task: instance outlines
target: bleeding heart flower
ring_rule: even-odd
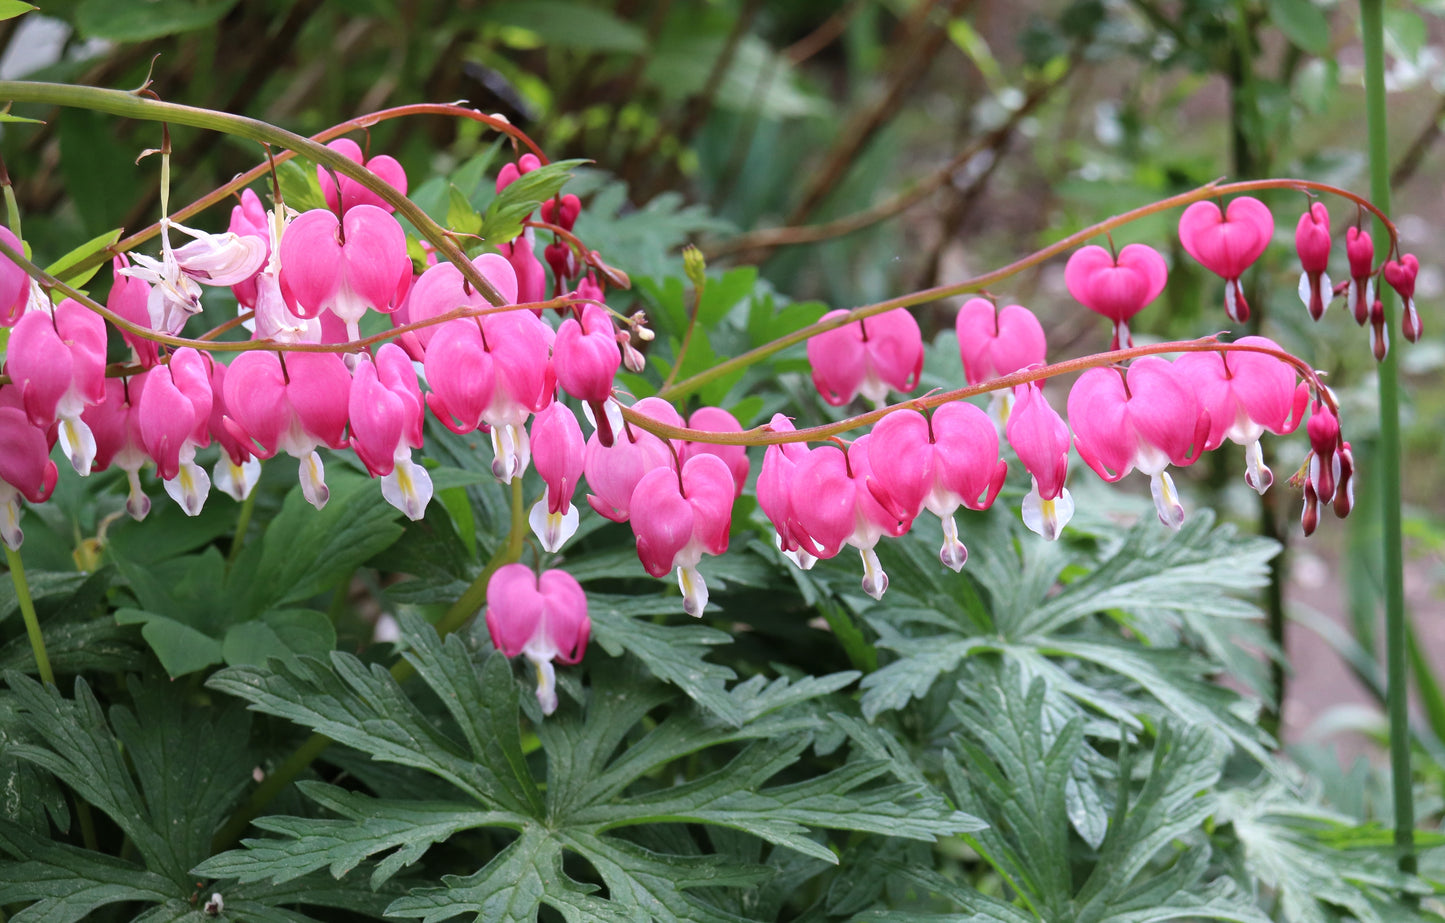
[[[428,268],[416,281],[405,300],[405,307],[393,314],[393,322],[399,326],[431,319],[459,307],[487,308],[491,306],[482,295],[471,287],[454,264],[445,261]],[[477,271],[492,284],[509,304],[517,303],[518,284],[515,272],[506,259],[496,254],[482,254],[471,261]],[[419,361],[424,359],[426,349],[440,328],[434,324],[403,335],[398,341],[413,358]]]
[[[859,393],[877,406],[883,407],[889,387],[906,394],[916,388],[923,363],[923,351],[921,333],[916,321],[906,309],[899,308],[815,336],[808,340],[807,351],[815,385],[826,402],[834,406],[846,405]],[[847,314],[842,309],[825,314],[821,320],[825,321]]]
[[[1167,270],[1163,257],[1154,249],[1142,244],[1129,244],[1117,256],[1098,245],[1086,246],[1072,254],[1065,268],[1065,282],[1070,293],[1077,301],[1114,322],[1111,350],[1133,345],[1127,322],[1161,293],[1167,283]]]
[[[534,154],[528,153],[522,155],[516,163],[505,164],[500,170],[496,182],[496,190],[499,195],[504,189],[523,175],[541,167],[540,159]]]
[[[32,425],[44,428],[58,422],[61,448],[81,477],[89,474],[96,450],[94,437],[81,415],[86,407],[105,400],[105,370],[106,330],[103,318],[72,299],[65,299],[50,313],[43,310],[27,311],[11,331],[5,364]]]
[[[1390,261],[1385,264],[1383,272],[1386,281],[1398,294],[1402,301],[1402,316],[1401,321],[1402,333],[1409,342],[1417,342],[1422,333],[1422,328],[1413,297],[1419,268],[1419,261],[1414,254],[1404,254],[1399,261]]]
[[[513,563],[500,566],[488,582],[486,622],[494,645],[507,657],[525,656],[535,667],[537,682],[536,694],[544,714],[551,715],[558,706],[553,660],[569,665],[578,663],[585,652],[590,630],[586,596],[575,578],[561,570],[546,570],[539,580],[525,564]]]
[[[583,475],[586,447],[581,428],[571,410],[562,402],[554,402],[533,416],[530,438],[533,462],[539,475],[547,486],[547,495],[532,506],[528,522],[546,552],[556,553],[577,530],[579,523],[578,509],[572,500]]]
[[[30,278],[21,268],[6,257],[0,256],[0,327],[13,327],[25,311],[29,300],[30,286]],[[24,246],[10,229],[0,224],[0,241],[19,254],[24,255],[25,251]]]
[[[1293,432],[1303,420],[1310,392],[1289,364],[1269,354],[1241,350],[1225,352],[1189,352],[1173,364],[1209,415],[1210,430],[1205,449],[1211,451],[1227,439],[1246,448],[1246,483],[1262,495],[1273,483],[1273,475],[1264,460],[1259,440],[1266,431],[1281,435]],[[1275,342],[1263,337],[1243,337],[1236,343],[1281,349]]]
[[[630,523],[635,534],[639,558],[650,575],[660,577],[675,569],[684,600],[684,612],[699,618],[708,602],[708,588],[697,567],[703,554],[722,555],[727,549],[734,495],[732,477],[725,462],[713,455],[697,455],[684,463],[680,473],[664,467],[653,468],[639,480],[630,499]]]
[[[374,362],[361,359],[354,368],[348,399],[348,414],[351,432],[350,443],[373,478],[380,477],[383,498],[413,521],[421,520],[433,493],[432,481],[425,468],[411,460],[412,450],[422,448],[424,405],[415,370],[404,351],[394,343],[387,343],[378,348]]]
[[[406,251],[405,234],[393,216],[376,206],[360,204],[349,209],[340,221],[331,211],[316,209],[303,213],[290,223],[280,240],[280,284],[295,315],[308,319],[328,310],[346,324],[349,339],[359,338],[358,322],[369,308],[389,314],[400,301],[410,283],[411,263]]]
[[[1150,476],[1151,490],[1160,521],[1176,531],[1182,524],[1185,513],[1167,469],[1169,465],[1186,466],[1196,461],[1205,447],[1210,430],[1210,415],[1202,411],[1188,382],[1170,362],[1154,355],[1136,359],[1123,376],[1116,369],[1094,368],[1083,373],[1072,388],[1068,400],[1068,417],[1074,432],[1074,444],[1083,460],[1104,480],[1113,484],[1135,468]]]
[[[328,207],[334,212],[345,213],[356,205],[367,204],[392,213],[395,209],[379,195],[348,176],[336,173],[334,180],[332,170],[317,165],[317,177]],[[404,196],[407,191],[407,179],[404,169],[395,159],[387,155],[381,155],[364,160],[362,151],[357,143],[347,138],[341,138],[328,143],[327,147],[364,167],[376,177]]]
[[[55,440],[52,433],[31,423],[23,408],[18,389],[13,385],[0,386],[0,538],[11,550],[18,550],[23,542],[23,532],[19,526],[22,498],[39,504],[49,498],[58,480],[58,471],[54,462],[49,459],[50,450]]]
[[[209,493],[211,480],[194,460],[196,448],[210,445],[209,423],[213,399],[210,383],[209,358],[188,346],[175,351],[166,365],[149,370],[138,404],[140,432],[146,451],[156,463],[167,492],[189,516],[198,516]]]
[[[535,254],[532,229],[529,228],[524,234],[507,243],[498,246],[498,251],[512,266],[516,274],[518,288],[517,303],[531,303],[540,302],[546,299],[546,273],[541,262]],[[533,308],[533,312],[540,317],[542,308]]]
[[[804,443],[784,443],[767,446],[756,489],[759,506],[775,529],[779,549],[804,571],[810,569],[818,560],[794,509],[792,488],[797,466],[810,452]],[[791,421],[781,414],[775,414],[767,427],[775,432],[794,432]]]
[[[1188,207],[1181,217],[1179,228],[1180,240],[1186,251],[1205,267],[1226,280],[1225,305],[1228,316],[1237,323],[1247,322],[1249,309],[1239,280],[1244,271],[1257,260],[1269,244],[1274,228],[1273,216],[1267,207],[1257,199],[1243,196],[1232,199],[1223,215],[1216,203],[1205,201],[1197,202]]]
[[[1006,437],[1032,478],[1032,487],[1022,504],[1022,518],[1028,528],[1050,541],[1057,539],[1073,515],[1075,503],[1065,485],[1071,436],[1065,421],[1051,407],[1037,384],[1031,383],[1016,387],[1016,403],[1006,429]]]
[[[1312,202],[1308,211],[1301,216],[1296,229],[1296,247],[1303,269],[1298,288],[1299,294],[1313,319],[1318,321],[1323,315],[1333,297],[1333,286],[1327,272],[1331,244],[1329,215],[1323,202]]]
[[[140,424],[140,400],[148,373],[126,379],[112,378],[106,379],[106,399],[85,409],[83,416],[95,439],[96,453],[92,471],[104,471],[113,463],[126,472],[128,487],[127,512],[136,521],[144,520],[152,505],[140,485],[139,470],[151,459],[146,450]]]
[[[627,522],[630,516],[631,500],[638,482],[652,469],[662,467],[675,470],[674,450],[668,442],[644,430],[627,424],[623,426],[611,446],[603,446],[597,432],[587,442],[584,466],[586,479],[591,491],[587,499],[592,508],[601,515],[616,522]],[[671,404],[660,398],[650,397],[637,402],[632,410],[658,421],[680,426],[684,424]]]
[[[1374,299],[1373,274],[1374,246],[1368,231],[1352,226],[1346,230],[1346,250],[1350,268],[1351,278],[1347,288],[1347,304],[1359,325],[1365,324],[1369,316],[1370,306]]]
[[[580,318],[568,318],[559,326],[553,348],[553,362],[558,383],[564,391],[590,405],[602,445],[611,445],[613,434],[602,406],[611,395],[614,379],[622,360],[613,323],[607,310],[596,305],[587,304],[582,306]]]
[[[703,442],[684,442],[679,449],[679,458],[684,463],[690,458],[703,454],[713,455],[721,459],[729,468],[735,485],[734,497],[741,496],[750,471],[750,464],[745,446]],[[743,427],[732,414],[721,408],[704,406],[695,411],[688,419],[688,428],[716,432],[741,433]]]
[[[955,322],[962,362],[968,384],[975,385],[1036,365],[1043,365],[1046,360],[1046,341],[1043,329],[1033,312],[1019,305],[1009,305],[1000,309],[992,302],[982,298],[972,298],[962,306]],[[991,392],[988,412],[1000,429],[1006,424],[1012,405],[1012,389]]]

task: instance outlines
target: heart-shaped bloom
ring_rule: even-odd
[[[584,655],[590,632],[586,595],[574,577],[562,570],[546,570],[539,580],[527,566],[517,563],[500,566],[488,582],[486,623],[494,645],[507,657],[525,656],[536,669],[536,694],[544,714],[552,714],[558,706],[553,660],[569,665],[578,663]]]
[[[99,403],[105,398],[104,374],[107,331],[102,317],[70,298],[55,306],[53,314],[43,310],[28,311],[12,329],[6,356],[6,370],[18,389],[19,396],[32,425],[44,428],[58,422],[61,448],[81,477],[89,474],[96,450],[94,437],[81,416],[86,406]]]
[[[348,413],[351,432],[350,443],[372,477],[380,477],[383,498],[413,521],[421,520],[433,492],[432,482],[425,468],[411,460],[411,451],[422,447],[424,405],[415,370],[404,351],[394,343],[386,343],[377,350],[375,361],[359,360],[353,372],[348,400]]]
[[[58,480],[58,470],[49,456],[55,438],[44,429],[32,424],[23,408],[18,389],[13,385],[0,386],[0,538],[11,550],[18,550],[23,542],[23,532],[19,525],[22,497],[33,503],[43,502],[49,498]]]
[[[1314,320],[1318,321],[1323,315],[1333,297],[1333,286],[1327,272],[1328,263],[1331,246],[1329,216],[1325,204],[1317,201],[1312,203],[1308,211],[1301,216],[1296,229],[1296,248],[1303,268],[1298,289],[1300,297]]]
[[[299,476],[304,498],[319,510],[330,497],[324,479],[324,465],[316,449],[321,444],[336,450],[345,447],[351,376],[339,354],[297,352],[289,353],[284,366],[275,352],[245,351],[230,365],[224,380],[224,398],[228,414],[224,425],[264,460],[283,450],[300,461]]]
[[[616,331],[609,314],[604,308],[591,304],[582,305],[580,318],[569,317],[559,325],[553,349],[553,362],[558,383],[563,391],[591,405],[594,421],[599,425],[599,435],[604,446],[611,444],[613,435],[602,405],[611,396],[614,379],[622,360],[616,337]]]
[[[1161,293],[1167,283],[1167,269],[1163,258],[1155,249],[1143,244],[1128,244],[1116,256],[1101,246],[1093,245],[1084,247],[1072,254],[1065,268],[1065,281],[1070,294],[1081,304],[1115,322],[1111,350],[1133,345],[1127,322]]]
[[[1261,495],[1273,483],[1273,474],[1264,462],[1260,439],[1266,431],[1279,435],[1292,433],[1303,419],[1310,392],[1289,364],[1278,358],[1264,353],[1240,350],[1225,352],[1189,352],[1180,357],[1173,365],[1209,416],[1210,430],[1205,448],[1211,451],[1227,439],[1246,448],[1246,482]],[[1263,337],[1243,337],[1237,343],[1279,349],[1278,343]]]
[[[1402,333],[1409,342],[1417,342],[1422,333],[1422,327],[1414,301],[1414,294],[1419,265],[1417,257],[1413,254],[1405,254],[1397,261],[1388,261],[1385,265],[1383,271],[1386,282],[1397,292],[1402,302],[1402,310],[1401,323]]]
[[[979,511],[991,506],[1007,475],[1007,464],[1000,459],[998,434],[987,414],[972,404],[954,401],[939,408],[929,417],[908,408],[888,414],[874,426],[869,444],[870,470],[878,488],[873,495],[899,519],[913,520],[925,507],[941,519],[945,538],[940,551],[940,560],[957,573],[967,560],[967,550],[959,539],[954,514],[961,505]]]
[[[1136,467],[1151,478],[1151,490],[1160,521],[1172,529],[1179,529],[1185,514],[1167,470],[1168,465],[1186,466],[1196,461],[1206,444],[1210,430],[1210,415],[1202,411],[1188,382],[1170,362],[1154,355],[1136,359],[1125,374],[1110,368],[1094,368],[1083,373],[1070,391],[1067,416],[1074,432],[1074,444],[1083,460],[1106,482],[1116,482]]]
[[[517,303],[534,303],[546,300],[546,272],[541,262],[535,255],[533,230],[529,228],[524,234],[507,243],[498,245],[498,251],[512,266],[516,275],[518,287]],[[533,312],[540,316],[542,308],[534,308]]]
[[[152,286],[142,279],[129,275],[125,271],[131,264],[125,253],[113,257],[113,283],[107,299],[107,308],[124,319],[142,328],[151,329],[151,319],[148,306]],[[136,362],[147,370],[159,363],[159,343],[125,330],[120,330],[123,340],[133,349]]]
[[[808,340],[807,352],[815,385],[826,402],[834,406],[846,405],[859,393],[877,406],[883,406],[889,388],[906,393],[917,387],[924,359],[921,332],[916,321],[906,309],[899,308],[815,336]],[[821,320],[826,321],[849,313],[841,309],[825,314]]]
[[[1032,486],[1022,505],[1022,518],[1028,528],[1050,541],[1057,539],[1073,515],[1075,503],[1065,485],[1071,436],[1067,425],[1050,405],[1037,384],[1031,383],[1016,387],[1016,402],[1006,429],[1006,437],[1032,478]]]
[[[127,379],[111,378],[106,380],[106,397],[104,401],[86,408],[83,417],[95,438],[96,452],[92,471],[103,471],[114,464],[126,472],[128,485],[127,512],[136,521],[144,520],[152,504],[140,485],[139,470],[151,459],[145,448],[140,426],[140,400],[148,374],[143,373]],[[220,369],[220,363],[211,363]]]
[[[846,454],[834,446],[825,446],[812,450],[798,462],[791,481],[791,505],[810,552],[820,558],[832,558],[847,544],[859,549],[864,566],[863,590],[875,599],[881,599],[888,587],[888,578],[874,550],[882,535],[901,536],[911,527],[912,516],[901,517],[880,503],[870,485],[873,480],[869,454],[870,435],[864,435],[850,445]]]
[[[1353,460],[1348,443],[1344,442],[1337,417],[1321,400],[1314,407],[1306,427],[1312,451],[1308,464],[1308,472],[1304,487],[1304,507],[1302,511],[1302,527],[1306,535],[1312,534],[1318,524],[1318,506],[1320,502],[1334,505],[1337,515],[1341,517],[1348,514],[1353,503]]]
[[[1350,267],[1350,281],[1347,288],[1346,303],[1358,324],[1362,325],[1368,321],[1370,306],[1374,299],[1373,273],[1374,247],[1369,231],[1353,226],[1346,230],[1346,252]]]
[[[804,443],[783,443],[771,445],[766,449],[756,489],[759,506],[775,528],[778,548],[803,570],[809,570],[818,559],[811,551],[811,543],[805,544],[806,535],[794,509],[792,487],[797,466],[808,454],[809,450]],[[775,432],[794,432],[791,421],[781,414],[775,414],[767,427]]]
[[[1046,339],[1041,325],[1031,310],[1019,305],[1009,305],[1001,309],[988,299],[974,298],[965,302],[954,321],[967,383],[975,385],[1033,366],[1046,362]],[[990,396],[989,414],[1001,429],[1006,424],[1012,404],[1012,389],[993,391]]]
[[[395,209],[379,195],[348,176],[335,174],[327,168],[317,165],[317,177],[328,207],[334,212],[344,213],[357,205],[366,204],[391,212]],[[356,142],[346,138],[339,138],[327,144],[328,148],[363,166],[376,177],[404,196],[407,191],[407,178],[403,167],[391,156],[384,154],[364,160],[362,150]]]
[[[311,319],[328,310],[346,324],[349,339],[357,339],[359,320],[369,308],[389,314],[404,296],[411,277],[411,263],[406,251],[405,234],[393,216],[376,206],[360,204],[348,210],[342,220],[326,209],[316,209],[301,214],[287,226],[280,242],[280,284],[295,315]]]
[[[503,165],[499,171],[496,183],[496,191],[499,195],[504,189],[523,175],[537,169],[541,166],[540,159],[534,154],[528,153],[522,155],[516,163],[510,163]]]
[[[580,200],[576,195],[566,194],[543,202],[541,206],[541,217],[544,222],[555,224],[570,232],[573,228],[581,210]]]
[[[579,512],[572,499],[584,473],[586,447],[581,428],[571,410],[563,403],[555,401],[533,416],[530,438],[533,462],[539,475],[547,486],[547,495],[532,506],[529,515],[529,524],[545,550],[554,554],[576,532],[579,524]]]
[[[650,575],[660,577],[675,569],[684,600],[684,612],[699,617],[708,602],[708,588],[697,568],[703,554],[722,555],[727,549],[734,495],[732,476],[724,462],[713,455],[698,455],[684,463],[680,473],[669,468],[657,467],[647,472],[638,482],[630,499],[630,523],[635,534],[639,558]]]
[[[152,329],[175,335],[180,331],[189,317],[201,311],[200,284],[216,286],[232,286],[252,277],[259,271],[267,258],[266,242],[254,236],[230,232],[214,235],[194,230],[164,217],[161,221],[162,255],[160,261],[140,253],[131,253],[136,265],[123,269],[124,273],[149,283],[151,287],[147,305]],[[173,228],[194,238],[193,242],[178,248],[172,246],[169,235]]]
[[[240,438],[224,424],[228,414],[224,396],[228,366],[212,360],[209,364],[212,395],[212,407],[208,427],[211,437],[222,450],[212,471],[213,485],[239,502],[244,502],[259,481],[261,465],[246,441]]]
[[[1241,196],[1232,200],[1223,214],[1214,202],[1202,201],[1190,205],[1181,216],[1179,230],[1181,244],[1201,265],[1225,279],[1225,305],[1228,316],[1237,323],[1247,322],[1249,309],[1239,280],[1245,270],[1257,260],[1269,244],[1274,228],[1273,217],[1267,206],[1253,197]]]
[[[175,350],[167,364],[150,370],[138,403],[140,432],[146,451],[155,462],[167,492],[189,516],[198,515],[209,493],[210,479],[194,459],[196,448],[210,445],[209,424],[213,398],[210,385],[209,358],[190,347]]]
[[[676,464],[673,447],[666,441],[646,431],[628,424],[621,428],[611,446],[602,446],[598,433],[594,433],[587,442],[584,465],[586,479],[591,491],[587,499],[592,508],[601,515],[616,522],[627,522],[630,516],[632,496],[639,481],[652,469],[662,467],[675,470]],[[682,420],[670,403],[661,398],[651,397],[637,402],[631,409],[650,418],[673,425],[682,426]]]

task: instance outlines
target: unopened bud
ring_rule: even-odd
[[[1389,334],[1385,319],[1382,300],[1376,299],[1373,304],[1370,311],[1370,338],[1372,351],[1377,361],[1383,361],[1389,350]]]
[[[1304,491],[1304,504],[1301,519],[1302,529],[1305,536],[1311,536],[1318,525],[1319,518],[1318,507],[1318,499],[1311,482],[1306,481]]]
[[[682,250],[685,274],[692,283],[700,296],[706,285],[706,260],[701,250],[693,245],[689,245]]]
[[[1401,326],[1403,336],[1409,342],[1414,343],[1418,342],[1423,332],[1419,315],[1412,297],[1403,299],[1402,307]]]
[[[1335,515],[1341,519],[1347,518],[1354,504],[1353,458],[1349,442],[1344,442],[1339,454],[1340,464],[1340,479],[1333,503]]]
[[[640,374],[645,368],[645,358],[641,352],[631,345],[630,341],[625,341],[621,344],[624,365],[629,371]]]

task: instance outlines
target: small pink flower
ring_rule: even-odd
[[[0,386],[0,538],[11,550],[19,550],[23,540],[23,532],[19,526],[22,498],[39,504],[49,498],[58,480],[58,471],[54,462],[49,459],[50,449],[55,440],[53,434],[31,423],[23,408],[18,389],[13,385]]]
[[[221,453],[212,471],[213,485],[239,502],[244,502],[259,480],[261,466],[245,440],[237,437],[225,424],[228,413],[224,397],[227,366],[218,361],[209,361],[212,405],[208,426],[211,437],[221,448]]]
[[[684,463],[680,474],[670,468],[656,467],[646,473],[638,482],[630,499],[630,522],[636,537],[638,556],[648,573],[658,578],[675,569],[684,600],[684,612],[699,618],[708,602],[708,588],[697,567],[703,554],[722,555],[727,549],[734,495],[732,477],[725,462],[713,455],[698,455]]]
[[[1176,367],[1209,415],[1210,430],[1205,450],[1213,450],[1227,439],[1246,448],[1246,482],[1261,495],[1273,483],[1273,475],[1264,460],[1259,440],[1266,431],[1281,435],[1293,432],[1303,420],[1310,392],[1290,365],[1274,356],[1248,351],[1186,353],[1174,362]],[[1243,337],[1237,343],[1280,349],[1274,341],[1261,337]]]
[[[516,274],[518,287],[517,303],[532,303],[544,301],[546,297],[546,271],[535,253],[531,228],[527,232],[511,241],[498,246],[498,251],[512,266]],[[542,308],[534,308],[533,312],[540,316]]]
[[[745,486],[750,470],[750,464],[746,448],[740,445],[726,445],[703,442],[684,442],[679,450],[679,458],[684,463],[690,458],[703,454],[714,455],[724,461],[731,473],[735,486],[734,497],[740,497]],[[716,432],[741,433],[743,427],[732,414],[721,408],[704,406],[693,412],[688,421],[688,428]]]
[[[549,199],[541,205],[541,217],[544,222],[555,224],[568,231],[573,229],[581,210],[581,204],[579,198],[572,194],[566,194],[559,198]]]
[[[1111,350],[1133,345],[1127,322],[1161,293],[1167,283],[1167,269],[1162,256],[1151,247],[1141,244],[1129,244],[1116,255],[1100,246],[1092,245],[1084,247],[1072,254],[1065,268],[1065,282],[1070,293],[1077,301],[1114,322]]]
[[[405,234],[395,218],[380,208],[363,204],[350,208],[340,221],[332,212],[318,208],[302,214],[290,223],[280,241],[280,283],[296,316],[304,318],[316,317],[321,311],[329,311],[346,324],[349,339],[357,339],[359,319],[370,309],[390,314],[410,286],[411,263],[406,251]]]
[[[318,164],[317,173],[319,184],[328,206],[333,212],[344,213],[356,205],[367,204],[393,213],[394,208],[377,194],[350,177],[337,173],[334,180],[332,171]],[[404,196],[407,191],[407,179],[404,169],[395,159],[387,155],[381,155],[364,160],[362,151],[357,143],[347,138],[341,138],[328,143],[327,147],[364,167],[376,177]],[[340,187],[339,196],[337,188],[338,182]]]
[[[1399,261],[1390,261],[1385,264],[1383,272],[1386,281],[1398,294],[1402,301],[1402,315],[1401,319],[1402,333],[1409,342],[1417,342],[1422,333],[1422,325],[1413,299],[1419,266],[1418,260],[1414,254],[1404,254]]]
[[[578,509],[572,501],[584,472],[586,448],[581,428],[571,410],[562,402],[554,402],[534,415],[530,437],[533,462],[539,475],[547,486],[547,495],[532,506],[529,515],[529,524],[545,550],[554,554],[576,532],[579,524]]]
[[[535,667],[537,682],[536,694],[544,714],[552,714],[558,706],[553,660],[569,665],[578,663],[584,655],[590,632],[586,595],[574,577],[561,570],[546,570],[539,580],[525,564],[513,563],[500,566],[488,582],[486,622],[494,645],[507,657],[525,656]]]
[[[256,278],[271,260],[271,223],[268,219],[266,209],[254,191],[248,188],[242,191],[240,203],[233,207],[228,229],[232,234],[257,238],[265,245],[264,256],[256,273],[233,284],[232,291],[241,307],[245,309],[255,308],[257,295]]]
[[[112,378],[106,380],[106,400],[86,408],[83,417],[94,436],[97,448],[92,471],[104,471],[113,463],[126,472],[128,485],[127,512],[136,521],[144,520],[152,504],[140,485],[139,470],[151,459],[145,448],[140,426],[139,403],[148,374],[143,373],[128,379]]]
[[[224,379],[224,398],[228,413],[225,426],[261,459],[269,459],[281,450],[300,460],[299,477],[304,497],[318,509],[323,508],[330,496],[324,480],[324,465],[316,449],[320,444],[336,450],[345,446],[351,377],[339,354],[296,352],[288,354],[284,368],[276,353],[254,350],[241,353],[231,364]]]
[[[148,307],[151,285],[142,279],[128,275],[123,271],[131,265],[125,253],[113,257],[113,283],[106,302],[108,309],[139,327],[151,329],[151,319]],[[137,363],[147,370],[159,364],[159,343],[121,329],[123,340],[133,349]]]
[[[818,558],[832,558],[847,544],[859,549],[864,565],[863,590],[875,599],[881,599],[888,587],[888,579],[873,548],[884,534],[897,538],[907,532],[912,522],[912,516],[899,516],[879,502],[869,484],[873,479],[869,456],[870,434],[852,442],[846,454],[834,446],[824,446],[811,451],[797,463],[790,486],[792,510],[802,531],[800,538]]]
[[[1251,197],[1242,196],[1231,200],[1224,215],[1215,203],[1206,201],[1197,202],[1188,207],[1181,217],[1179,228],[1180,240],[1186,251],[1205,267],[1226,280],[1225,305],[1228,316],[1237,323],[1247,322],[1249,309],[1239,280],[1244,271],[1257,260],[1269,244],[1274,228],[1273,215],[1263,203]]]
[[[1028,528],[1050,541],[1057,539],[1073,515],[1075,502],[1065,486],[1071,437],[1067,424],[1051,407],[1037,384],[1031,383],[1016,387],[1016,403],[1006,429],[1006,437],[1032,478],[1032,487],[1022,504],[1022,518]]]
[[[1314,407],[1306,427],[1312,451],[1308,464],[1308,472],[1304,488],[1305,504],[1302,513],[1302,527],[1306,535],[1312,534],[1318,524],[1318,503],[1335,504],[1342,489],[1345,494],[1342,504],[1347,514],[1353,502],[1353,457],[1342,437],[1338,419],[1321,400]]]
[[[499,195],[504,189],[523,175],[537,169],[541,166],[540,159],[534,154],[528,153],[522,155],[516,163],[505,164],[500,170],[496,182],[496,190]]]
[[[194,460],[196,449],[210,444],[209,423],[213,399],[210,385],[209,358],[188,346],[175,351],[166,365],[149,370],[138,404],[140,432],[146,451],[156,463],[167,492],[189,516],[198,515],[209,493],[210,479]]]
[[[579,318],[569,317],[559,326],[553,348],[553,361],[558,384],[567,393],[590,404],[603,447],[611,444],[613,436],[603,405],[611,395],[615,377],[622,360],[613,323],[607,311],[597,305],[584,304]]]
[[[1046,362],[1046,341],[1043,329],[1033,312],[1021,305],[1009,305],[1000,309],[992,302],[982,298],[972,298],[961,307],[955,323],[961,357],[968,384],[975,385],[1037,365]],[[988,412],[1000,429],[1006,424],[1012,404],[1012,389],[991,392]]]
[[[1318,321],[1323,315],[1333,297],[1333,286],[1327,272],[1331,244],[1329,216],[1324,203],[1315,201],[1300,219],[1296,229],[1296,246],[1303,270],[1299,284],[1299,294],[1313,319]]]
[[[1176,531],[1182,524],[1185,513],[1167,469],[1169,465],[1186,466],[1196,461],[1205,447],[1211,427],[1208,411],[1202,413],[1189,383],[1170,362],[1154,355],[1135,359],[1123,376],[1115,369],[1095,368],[1083,373],[1072,388],[1068,400],[1068,417],[1074,432],[1074,444],[1083,460],[1106,482],[1116,482],[1135,468],[1150,476],[1152,494],[1161,523]]]
[[[805,547],[806,535],[794,508],[792,486],[797,466],[808,454],[809,450],[803,443],[785,443],[767,446],[756,489],[758,504],[770,522],[774,525],[779,549],[804,571],[810,569],[817,559],[809,542]],[[775,413],[768,428],[775,432],[793,432],[794,428],[789,418]]]
[[[458,268],[450,262],[443,262],[429,268],[417,279],[406,297],[404,310],[393,315],[393,322],[399,325],[421,322],[439,316],[459,307],[489,308],[487,300],[467,283]],[[496,254],[482,254],[471,261],[476,270],[494,286],[509,304],[517,303],[518,284],[515,271],[506,259]],[[402,336],[399,342],[415,360],[421,361],[429,344],[440,328],[436,325],[424,327]]]
[[[1363,325],[1368,320],[1370,305],[1374,298],[1373,273],[1374,248],[1371,236],[1367,230],[1352,226],[1346,230],[1346,248],[1351,277],[1347,287],[1346,304],[1353,314],[1358,324]]]
[[[662,467],[675,470],[674,450],[666,441],[644,430],[627,424],[623,426],[611,446],[603,446],[597,432],[587,442],[584,465],[585,476],[591,492],[587,497],[589,505],[601,515],[616,522],[625,522],[629,519],[632,499],[637,483],[652,469]],[[665,400],[653,397],[636,402],[632,410],[659,421],[681,426],[682,422],[675,409]]]
[[[81,477],[89,474],[96,449],[93,435],[81,416],[86,406],[99,403],[105,398],[106,327],[102,317],[68,298],[55,307],[53,315],[43,310],[28,311],[12,329],[7,350],[6,367],[32,424],[43,428],[59,422],[59,437],[63,451]]]
[[[899,308],[815,336],[808,340],[807,351],[815,385],[826,402],[834,406],[846,405],[859,393],[878,406],[883,406],[889,388],[906,394],[916,388],[923,363],[923,351],[921,333],[916,321],[906,309]],[[825,321],[847,314],[842,309],[825,314],[821,320]]]
[[[373,478],[380,477],[383,498],[413,521],[421,520],[433,493],[432,481],[425,468],[412,461],[411,451],[422,447],[424,405],[415,370],[404,351],[394,343],[387,343],[378,348],[374,362],[360,359],[354,368],[348,399],[348,415],[351,432],[350,443]]]
[[[891,412],[874,426],[869,444],[871,472],[883,496],[875,489],[875,498],[900,519],[913,519],[925,507],[940,518],[943,525],[944,539],[939,559],[957,573],[967,560],[967,551],[959,539],[954,514],[961,505],[977,511],[990,508],[1007,475],[1007,464],[1000,459],[998,433],[986,413],[970,403],[956,402],[939,407],[928,419],[913,409]]]

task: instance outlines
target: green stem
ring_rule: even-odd
[[[1395,820],[1394,840],[1399,853],[1399,868],[1408,873],[1415,872],[1414,813],[1410,758],[1406,618],[1403,581],[1401,467],[1397,353],[1392,349],[1378,365],[1379,441],[1377,481],[1381,490],[1387,657],[1387,708],[1389,717],[1391,770]],[[1372,199],[1383,209],[1388,210],[1390,199],[1386,98],[1384,81],[1383,0],[1360,0],[1361,28],[1365,61],[1366,104]],[[1393,298],[1383,297],[1386,329],[1393,326]]]
[[[493,305],[504,306],[507,300],[474,266],[446,232],[409,199],[367,169],[324,145],[256,119],[145,98],[126,91],[48,83],[0,81],[0,99],[87,109],[125,117],[197,127],[297,151],[316,163],[351,178],[379,196],[412,224],[437,250],[454,263],[467,281]]]
[[[255,499],[257,491],[253,488],[242,504],[238,516],[237,525],[227,558],[228,567],[234,564],[244,546],[245,540],[255,503]]]
[[[6,558],[19,605],[40,676],[44,683],[54,686],[56,682],[47,654],[43,637],[28,586],[20,554],[6,545]]]

